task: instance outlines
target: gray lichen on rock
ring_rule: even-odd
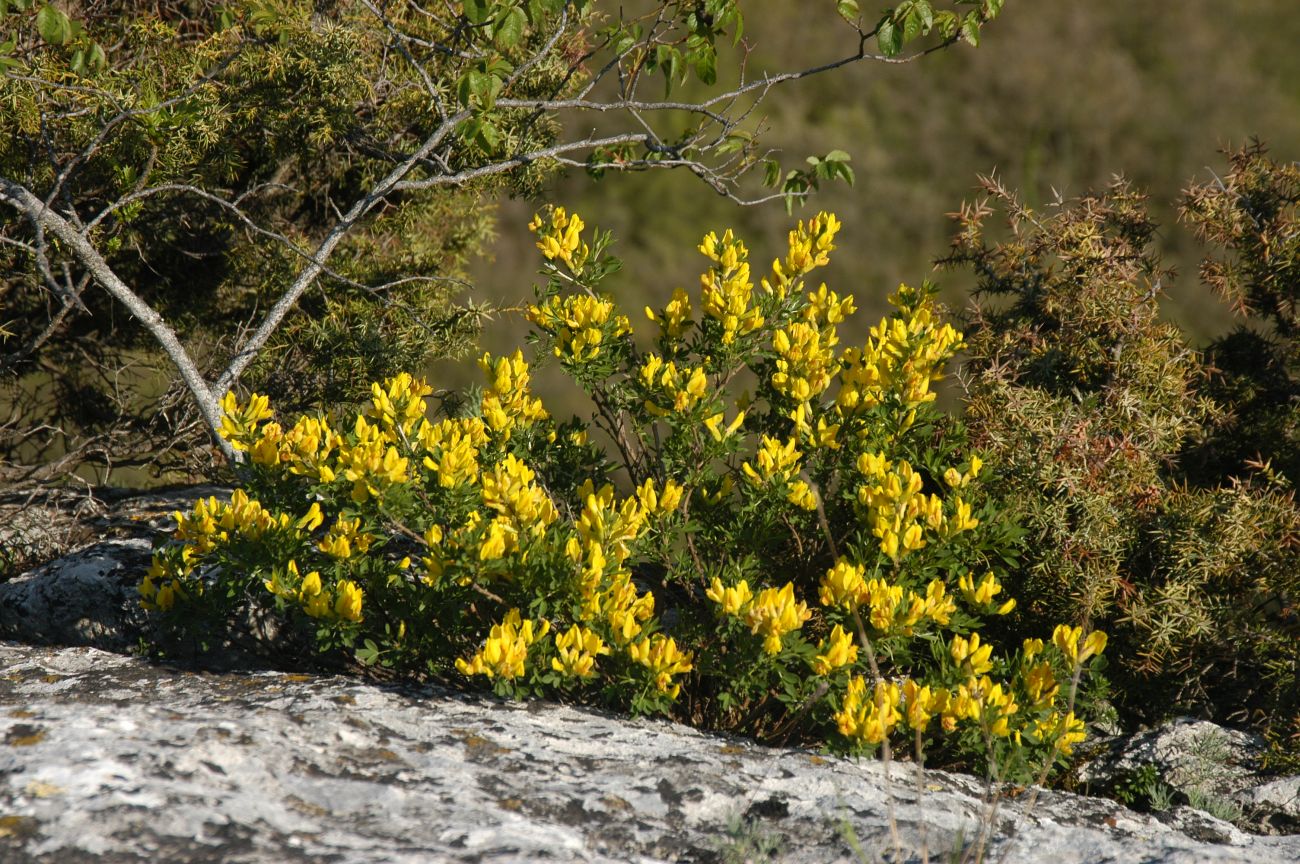
[[[88,648],[48,648],[1,644],[0,663],[0,860],[33,862],[128,861],[365,862],[527,860],[618,861],[722,861],[729,844],[746,842],[735,828],[772,839],[782,862],[856,861],[844,828],[849,825],[869,856],[890,855],[895,829],[906,861],[925,848],[939,858],[978,841],[989,825],[989,860],[1034,861],[1292,862],[1300,858],[1300,837],[1257,837],[1234,831],[1212,846],[1107,800],[1044,792],[1030,813],[1024,795],[987,806],[984,784],[975,778],[928,771],[919,792],[910,767],[835,759],[806,751],[765,748],[661,721],[635,720],[560,705],[510,703],[439,690],[376,686],[353,679],[251,671],[214,674],[174,669]]]

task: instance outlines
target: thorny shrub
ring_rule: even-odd
[[[964,207],[948,264],[971,269],[979,285],[969,333],[967,425],[995,468],[985,485],[1002,510],[1029,531],[1022,565],[1007,586],[1024,598],[1020,618],[1030,628],[1060,621],[1105,629],[1113,635],[1110,672],[1115,705],[1130,718],[1155,723],[1174,713],[1208,712],[1221,722],[1248,722],[1277,738],[1296,732],[1298,663],[1295,616],[1284,609],[1300,588],[1300,516],[1290,479],[1262,458],[1221,464],[1205,457],[1206,442],[1223,433],[1225,417],[1262,417],[1260,405],[1210,399],[1232,396],[1231,387],[1209,387],[1213,374],[1176,327],[1160,318],[1159,300],[1167,274],[1151,248],[1155,230],[1142,197],[1121,180],[1105,193],[1036,212],[990,180],[984,201]],[[1228,205],[1203,189],[1190,197],[1188,219],[1223,221]],[[1207,264],[1207,273],[1259,273],[1259,249],[1239,241],[1240,262],[1231,269]],[[984,225],[999,210],[1006,213],[1009,229],[992,233]],[[1272,282],[1250,275],[1251,297],[1271,289]],[[1237,189],[1248,182],[1239,158],[1232,182]],[[1289,332],[1279,319],[1278,339]]]
[[[214,645],[254,621],[282,642],[306,631],[322,651],[351,647],[361,661],[436,679],[489,683],[501,696],[545,695],[673,716],[701,727],[739,731],[770,741],[825,741],[849,752],[872,753],[892,738],[938,754],[949,764],[986,763],[996,776],[1028,776],[1068,754],[1085,733],[1072,703],[1080,677],[1106,645],[1105,633],[1064,625],[996,646],[980,626],[1016,608],[1000,582],[1018,533],[995,513],[984,489],[981,457],[966,446],[961,426],[935,411],[933,388],[963,337],[941,319],[931,288],[901,287],[864,344],[841,349],[838,326],[855,311],[854,299],[806,281],[828,258],[840,223],[823,213],[790,231],[788,249],[754,285],[745,245],[731,233],[707,235],[699,247],[708,262],[697,295],[678,289],[662,309],[647,309],[641,348],[631,321],[599,287],[618,267],[606,234],[585,234],[582,218],[555,207],[533,221],[547,279],[529,313],[540,356],[553,358],[593,401],[592,423],[555,421],[532,392],[523,352],[480,360],[487,382],[469,410],[430,416],[429,386],[404,374],[374,386],[370,406],[344,425],[322,414],[280,425],[264,397],[226,398],[225,435],[249,457],[246,484],[227,501],[207,500],[185,514],[140,587],[144,604],[176,632]]]

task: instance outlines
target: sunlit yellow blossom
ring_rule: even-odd
[[[1012,716],[1018,712],[1019,708],[1011,692],[1000,683],[996,683],[985,677],[967,688],[970,695],[970,716],[983,724],[990,734],[1000,737],[1008,737],[1011,733],[1010,721]]]
[[[781,589],[766,588],[752,601],[744,614],[744,619],[755,635],[762,635],[764,651],[770,655],[778,654],[782,646],[781,637],[798,629],[812,616],[804,602],[795,600],[793,584],[788,582]]]
[[[375,383],[371,385],[371,402],[366,411],[366,415],[379,421],[380,425],[386,429],[399,429],[404,433],[410,433],[427,410],[425,397],[432,393],[432,388],[422,379],[415,379],[405,371],[388,379],[381,384]]]
[[[1052,640],[1071,665],[1077,665],[1085,662],[1093,656],[1102,653],[1107,643],[1107,635],[1101,631],[1094,631],[1083,638],[1082,628],[1077,626],[1059,625],[1054,630]]]
[[[1035,706],[1044,706],[1051,705],[1059,693],[1060,688],[1050,663],[1044,662],[1034,665],[1025,675],[1025,689]]]
[[[962,336],[949,325],[936,324],[932,288],[917,289],[904,285],[889,300],[899,309],[896,317],[882,319],[870,332],[870,337],[863,348],[846,350],[842,358],[841,390],[836,399],[837,410],[846,418],[889,401],[908,411],[936,399],[932,384],[943,377],[942,368],[963,345]],[[910,416],[904,415],[903,427],[910,425]]]
[[[609,654],[610,650],[594,631],[573,624],[567,632],[556,637],[555,642],[559,657],[552,658],[552,668],[567,677],[586,678],[595,677],[595,660],[598,655]]]
[[[688,652],[680,652],[673,638],[667,638],[659,634],[654,634],[650,638],[634,643],[628,647],[629,654],[634,661],[648,668],[655,679],[656,688],[675,699],[680,691],[680,684],[672,681],[673,677],[692,671],[692,654]]]
[[[989,610],[993,605],[995,596],[1002,592],[1002,587],[993,573],[989,572],[984,575],[978,584],[974,583],[973,575],[969,573],[959,576],[959,586],[962,593],[968,603],[983,610]],[[995,614],[1002,615],[1006,614],[1013,610],[1016,604],[1013,597],[1002,603],[994,610]]]
[[[828,638],[819,644],[818,653],[813,662],[813,671],[818,675],[826,675],[835,669],[855,662],[858,655],[858,648],[853,639],[840,625],[836,624]]]
[[[662,357],[652,353],[645,358],[638,372],[638,380],[645,394],[644,406],[653,416],[665,416],[672,413],[689,414],[708,394],[708,380],[701,367],[687,367],[679,369],[673,361],[664,361]]]
[[[220,433],[236,451],[246,451],[252,446],[258,435],[258,425],[271,418],[273,414],[269,406],[269,399],[264,395],[256,393],[251,394],[247,404],[241,408],[233,392],[227,392],[220,402],[223,413],[220,426]]]
[[[900,692],[897,684],[885,681],[878,682],[872,692],[868,693],[865,679],[860,676],[853,676],[850,680],[840,709],[834,716],[838,729],[846,738],[869,744],[878,744],[884,741],[902,718],[899,708]]]
[[[764,317],[752,300],[753,286],[745,246],[728,230],[720,240],[715,233],[708,233],[698,248],[716,264],[701,276],[701,303],[705,318],[719,326],[722,345],[731,345],[739,337],[749,334],[763,325]]]
[[[613,341],[631,332],[631,325],[626,317],[617,313],[612,299],[585,294],[551,297],[540,305],[531,306],[527,314],[528,320],[555,340],[553,354],[564,362],[577,365],[585,364],[599,357]]]
[[[705,595],[719,605],[721,614],[738,617],[744,614],[753,598],[751,590],[746,580],[741,580],[733,587],[724,587],[719,577],[714,577],[710,586]]]
[[[969,640],[959,635],[953,635],[950,645],[950,652],[956,664],[964,668],[967,674],[979,676],[984,674],[992,669],[991,655],[992,651],[992,645],[981,645],[979,633],[972,633]]]
[[[486,353],[479,359],[479,366],[487,379],[480,406],[483,421],[500,441],[509,441],[515,429],[523,429],[549,417],[540,400],[531,394],[529,368],[520,350],[516,350],[511,356],[495,358]],[[481,447],[481,443],[473,438],[473,429],[465,428],[463,433],[470,435],[470,446]]]
[[[555,506],[543,488],[535,482],[536,474],[526,463],[511,454],[481,476],[481,498],[485,507],[497,514],[490,532],[492,557],[500,557],[516,549],[521,537],[541,537],[549,526],[559,518]]]
[[[363,597],[363,592],[360,587],[350,580],[344,580],[337,585],[334,612],[339,618],[347,621],[358,622],[362,620],[361,612]]]
[[[526,661],[529,647],[549,631],[549,622],[542,621],[539,627],[530,619],[521,619],[520,609],[512,608],[500,624],[493,625],[488,638],[481,649],[470,660],[456,659],[456,669],[467,675],[485,674],[488,678],[500,677],[509,680],[523,676],[526,670]]]
[[[648,305],[645,310],[647,317],[650,321],[660,323],[660,339],[664,342],[672,342],[680,339],[691,325],[692,308],[688,295],[682,288],[676,288],[673,293],[671,300],[664,309],[661,315],[656,315]]]
[[[360,517],[349,519],[340,515],[319,544],[320,550],[331,557],[342,560],[349,559],[354,552],[365,554],[374,538],[371,534],[360,531],[361,523]]]
[[[1063,715],[1053,712],[1047,717],[1034,723],[1034,735],[1040,740],[1052,742],[1055,748],[1068,757],[1073,751],[1074,745],[1082,742],[1086,737],[1083,721],[1075,717],[1072,710]]]
[[[586,226],[578,213],[568,214],[564,207],[551,207],[537,213],[529,224],[529,229],[538,235],[537,247],[548,261],[560,261],[575,273],[581,271],[591,253],[588,245],[581,240],[581,233]]]
[[[947,625],[950,621],[950,616],[956,609],[956,604],[946,592],[946,586],[939,578],[930,582],[927,588],[925,603],[925,614],[939,625]]]
[[[865,578],[865,568],[861,565],[852,563],[848,559],[840,557],[821,579],[819,597],[821,604],[825,606],[841,606],[850,611],[867,602],[870,596]]]
[[[765,291],[782,299],[797,291],[803,277],[817,267],[825,266],[829,261],[829,253],[835,249],[833,241],[840,228],[841,224],[834,214],[822,212],[806,222],[801,221],[788,234],[788,251],[785,258],[773,261],[771,274],[762,280],[762,286]]]
[[[910,678],[904,680],[902,688],[902,700],[908,724],[913,730],[924,730],[933,716],[941,712],[946,704],[947,696],[943,691],[932,691],[929,685],[923,686]]]

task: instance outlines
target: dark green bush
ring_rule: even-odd
[[[1022,614],[1035,621],[1068,620],[1105,629],[1114,636],[1111,677],[1118,707],[1132,717],[1152,720],[1174,711],[1208,711],[1220,720],[1247,722],[1275,731],[1296,713],[1296,639],[1280,606],[1300,588],[1300,516],[1288,477],[1261,462],[1248,464],[1216,450],[1215,437],[1244,423],[1236,441],[1271,440],[1275,430],[1250,425],[1273,422],[1280,408],[1263,397],[1234,400],[1243,390],[1213,383],[1224,374],[1207,366],[1176,328],[1160,319],[1159,299],[1166,274],[1152,248],[1154,231],[1144,199],[1121,180],[1105,193],[1042,211],[1032,210],[992,182],[983,201],[964,209],[948,265],[968,268],[978,280],[977,301],[968,331],[968,420],[975,443],[990,453],[995,493],[1028,531],[1025,564],[1014,583]],[[1250,243],[1250,232],[1234,243],[1239,269],[1223,269],[1225,285],[1244,284],[1248,296],[1274,298],[1266,243]],[[1286,356],[1286,323],[1278,320],[1269,358]],[[999,209],[1008,216],[1007,232],[992,238],[984,223]],[[1265,364],[1264,375],[1280,381],[1279,366]]]

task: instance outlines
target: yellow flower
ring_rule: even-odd
[[[648,668],[655,677],[656,688],[675,699],[680,691],[680,684],[672,681],[673,676],[684,674],[693,670],[692,653],[679,651],[674,639],[655,634],[648,639],[644,639],[628,647],[629,654],[634,661]]]
[[[471,660],[457,659],[455,664],[457,669],[466,675],[482,674],[490,678],[499,677],[512,680],[525,674],[528,648],[549,631],[549,622],[543,621],[538,628],[531,619],[522,619],[518,608],[512,608],[501,623],[494,625],[481,650],[475,654]]]
[[[1053,642],[1071,665],[1079,665],[1103,651],[1107,643],[1107,635],[1101,631],[1092,631],[1086,638],[1082,637],[1082,628],[1058,624],[1053,633]],[[1079,646],[1082,638],[1082,648]]]
[[[338,585],[334,598],[334,614],[346,621],[361,621],[361,588],[349,579],[344,579]]]
[[[913,679],[904,679],[902,690],[902,701],[904,705],[908,724],[913,730],[924,730],[933,716],[941,711],[946,702],[947,696],[943,691],[932,692],[930,687],[918,685]]]
[[[743,615],[753,597],[746,580],[741,580],[733,587],[724,587],[719,577],[714,577],[710,587],[706,592],[706,596],[720,606],[719,613],[736,617]]]
[[[841,556],[822,578],[819,596],[820,603],[825,606],[841,606],[851,611],[867,601],[870,596],[865,579],[865,568],[861,565],[854,564]]]
[[[816,675],[826,675],[835,669],[855,662],[858,655],[858,649],[851,636],[845,631],[841,625],[837,624],[827,639],[820,643],[818,647],[819,651],[813,662],[813,669]]]
[[[382,427],[388,430],[397,428],[408,435],[427,410],[426,397],[432,393],[432,388],[422,379],[416,379],[407,373],[403,372],[396,376],[388,379],[383,384],[375,383],[371,385],[372,400],[366,411],[367,416],[378,419]]]
[[[680,340],[692,323],[691,318],[692,310],[689,298],[686,292],[680,288],[676,288],[670,301],[664,309],[661,315],[657,316],[651,308],[647,306],[645,312],[649,321],[660,323],[660,339],[664,343]]]
[[[947,625],[950,620],[951,613],[956,611],[956,605],[946,592],[946,586],[940,579],[933,579],[928,586],[925,603],[925,614],[939,625]]]
[[[840,710],[834,716],[840,733],[850,739],[869,744],[878,744],[884,741],[903,716],[899,711],[900,695],[898,684],[882,681],[877,683],[872,693],[868,696],[865,679],[860,676],[854,676],[850,679]]]
[[[986,673],[992,669],[991,655],[992,651],[992,645],[981,645],[979,633],[972,633],[969,640],[959,635],[954,635],[950,644],[950,652],[957,666],[964,666],[967,674],[978,676]]]
[[[1073,746],[1086,738],[1083,722],[1074,715],[1072,710],[1063,715],[1054,712],[1046,718],[1035,723],[1034,731],[1037,738],[1044,741],[1052,741],[1055,749],[1068,756],[1073,752]]]
[[[1047,706],[1052,704],[1059,693],[1060,687],[1056,680],[1051,664],[1044,662],[1033,666],[1025,676],[1025,689],[1035,706]]]
[[[781,589],[765,588],[744,612],[745,622],[749,625],[753,634],[764,636],[764,651],[771,656],[780,652],[782,646],[781,637],[800,628],[812,616],[805,603],[795,600],[792,583],[787,582]]]
[[[567,632],[556,637],[555,643],[559,656],[552,659],[552,668],[567,677],[586,678],[595,677],[595,660],[598,655],[609,654],[610,650],[594,631],[573,624]]]
[[[988,572],[976,586],[970,573],[965,574],[959,578],[959,587],[968,604],[985,609],[992,606],[994,597],[1002,591],[1002,587],[992,572]],[[1015,608],[1016,603],[1013,597],[1002,603],[994,610],[995,614],[1002,615],[1007,614]]]

